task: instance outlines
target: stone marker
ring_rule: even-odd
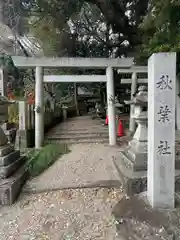
[[[64,121],[68,120],[67,119],[67,115],[68,107],[64,105],[62,106],[63,120]]]
[[[119,158],[114,159],[114,163],[119,173],[123,188],[128,195],[131,195],[135,193],[139,193],[146,190],[146,181],[147,159],[147,101],[148,97],[147,90],[146,86],[140,86],[138,89],[138,93],[134,96],[132,100],[124,102],[128,104],[134,105],[134,112],[133,117],[138,125],[135,133],[133,137],[129,142],[127,147],[125,149],[121,150]]]
[[[19,129],[22,130],[26,130],[27,128],[27,103],[24,101],[19,101]]]
[[[176,53],[158,53],[153,55],[149,58],[148,65],[148,193],[147,193],[149,201],[152,207],[167,208],[174,208],[175,180],[175,116],[176,78]]]
[[[14,147],[10,144],[8,144],[8,140],[1,126],[0,127],[0,204],[4,205],[8,205],[13,204],[17,197],[23,184],[26,179],[27,175],[27,170],[23,165],[26,159],[24,156],[20,157],[20,151],[14,150]],[[0,97],[0,125],[7,120],[7,115],[3,113],[6,113],[3,108],[7,108],[10,103],[5,97],[1,96]]]
[[[6,71],[2,68],[0,68],[0,92],[1,96],[7,96],[7,90],[8,76]]]
[[[3,123],[1,126],[4,132],[8,139],[8,142],[12,142],[13,136],[15,136],[16,132],[16,129],[14,128],[10,128],[10,124],[8,122],[8,108],[7,106],[3,104],[4,105],[0,105],[0,114],[1,112],[0,118],[0,122],[4,122]],[[4,97],[7,97],[8,93],[7,89],[8,81],[8,74],[6,69],[4,68],[0,68],[0,95]]]
[[[23,150],[27,148],[28,146],[28,130],[27,123],[28,125],[28,121],[27,103],[24,101],[19,101],[19,128],[16,133],[16,137],[15,148],[19,150],[19,149]]]

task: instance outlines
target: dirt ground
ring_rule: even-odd
[[[47,170],[44,173],[28,182],[27,183],[24,188],[24,192],[40,192],[50,190],[54,190],[68,188],[91,187],[96,187],[100,186],[107,187],[120,187],[121,185],[119,176],[117,171],[113,163],[113,158],[118,158],[120,149],[119,147],[111,147],[107,145],[101,144],[75,144],[70,146],[71,153],[64,155]]]
[[[113,147],[103,144],[84,144],[79,143],[70,146],[71,152],[63,156],[58,160],[47,170],[39,176],[27,182],[17,203],[10,207],[0,207],[0,240],[118,240],[116,229],[116,222],[112,214],[112,209],[119,201],[123,195],[121,191],[121,185],[119,176],[113,164],[113,158],[119,157],[120,147]],[[80,129],[82,133],[86,130],[90,131],[97,131],[105,127],[88,117],[77,118],[75,124],[73,119],[67,123],[61,124],[54,129],[55,133],[60,126],[60,132],[67,130],[67,129],[73,133]]]
[[[118,240],[116,229],[116,222],[112,215],[112,209],[122,197],[123,195],[120,190],[112,189],[97,188],[95,189],[85,189],[57,191],[38,194],[22,195],[17,203],[10,207],[0,207],[0,239],[3,240],[78,240]]]

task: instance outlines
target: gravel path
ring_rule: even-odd
[[[21,195],[21,199],[14,205],[10,207],[0,207],[0,239],[3,240],[118,240],[116,229],[116,223],[111,213],[114,206],[122,197],[122,194],[119,190],[111,189],[81,189],[77,190],[68,190],[60,191],[29,195]]]
[[[102,144],[79,144],[70,146],[71,152],[68,154],[64,155],[55,163],[47,170],[39,176],[27,182],[24,188],[23,192],[39,192],[49,190],[54,190],[68,188],[91,187],[103,186],[104,187],[120,187],[120,181],[119,176],[112,162],[113,158],[118,158],[120,149],[119,147],[112,147],[106,146]]]
[[[119,176],[113,164],[113,158],[119,158],[120,147],[110,147],[103,144],[78,144],[70,146],[71,152],[63,156],[58,160],[47,170],[39,176],[28,181],[24,187],[23,193],[17,203],[10,207],[0,207],[0,240],[118,240],[116,229],[116,222],[112,215],[112,208],[119,202],[123,195],[121,191],[121,186]],[[61,125],[51,131],[58,132],[67,129],[73,133],[77,131],[85,132],[84,128],[89,131],[100,131],[99,129],[104,131],[102,126],[97,126],[96,120],[92,123],[91,119],[87,117],[72,120],[62,126]],[[35,194],[26,194],[27,192],[33,193]],[[63,127],[60,131],[59,127]]]
[[[91,116],[79,116],[81,117],[76,117],[67,119],[66,121],[61,123],[50,130],[47,134],[47,135],[51,135],[55,133],[55,134],[65,132],[65,133],[70,132],[80,132],[78,131],[86,132],[90,132],[94,130],[98,131],[102,131],[103,130],[108,132],[108,127],[103,126],[102,124],[103,120],[95,119],[93,120]]]

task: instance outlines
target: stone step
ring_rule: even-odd
[[[71,133],[76,132],[85,132],[83,131],[87,132],[91,131],[96,132],[101,132],[108,131],[108,127],[103,127],[103,126],[101,127],[93,128],[90,126],[91,127],[81,128],[77,128],[71,129],[73,128],[68,128],[68,126],[66,126],[63,128],[51,129],[49,132],[49,133],[54,132],[67,132]]]
[[[48,139],[53,139],[51,138],[56,139],[85,139],[89,138],[89,139],[93,138],[97,139],[95,138],[107,138],[109,137],[108,133],[100,133],[102,134],[96,133],[83,133],[79,134],[53,134],[49,136],[45,137]]]
[[[80,143],[87,144],[95,143],[99,144],[97,143],[101,144],[99,143],[103,144],[107,144],[109,143],[109,139],[107,138],[101,138],[93,139],[95,138],[90,139],[86,138],[88,139],[82,139],[78,140],[72,139],[45,139],[49,142],[57,143],[66,144],[82,144]],[[122,143],[123,142],[125,141],[120,138],[119,139],[118,137],[117,142],[118,145]]]
[[[78,142],[98,142],[102,140],[103,142],[105,141],[109,141],[108,139],[110,138],[106,137],[79,137],[69,138],[53,137],[49,137],[51,138],[46,138],[46,140],[57,141],[55,140],[63,142],[69,141]]]
[[[26,159],[26,157],[25,156],[21,156],[21,157],[16,160],[16,161],[9,165],[8,166],[0,167],[0,179],[4,179],[9,177],[11,175],[25,163]]]
[[[77,135],[81,136],[84,135],[82,136],[86,135],[89,136],[87,135],[96,136],[107,136],[109,135],[108,131],[97,132],[97,131],[95,132],[87,131],[84,131],[80,132],[54,132],[49,134],[49,133],[45,135],[45,137],[54,136],[69,136],[67,137],[75,136],[79,136]]]
[[[27,179],[28,175],[28,171],[26,167],[24,166],[22,166],[17,172],[13,174],[10,178],[6,179],[0,179],[0,204],[3,205],[11,205],[15,202],[18,197],[22,187]]]
[[[2,157],[0,157],[0,167],[3,166],[7,166],[11,164],[17,160],[19,157],[20,159],[20,151],[18,150],[14,150],[16,151],[11,152],[7,155]]]
[[[66,135],[70,135],[74,134],[72,135],[85,134],[108,134],[108,129],[106,130],[107,129],[103,130],[97,130],[99,131],[89,129],[89,130],[73,131],[67,131],[69,130],[65,131],[66,130],[58,131],[60,130],[56,131],[53,131],[46,134],[47,136],[52,135],[61,135],[59,134]]]
[[[58,143],[65,144],[77,144],[86,143],[88,144],[95,143],[99,144],[97,143],[107,143],[110,141],[107,139],[100,138],[102,139],[82,139],[78,140],[72,139],[63,139],[65,140],[59,139],[47,139],[48,142]]]

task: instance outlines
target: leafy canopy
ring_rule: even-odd
[[[174,51],[179,53],[180,47],[180,0],[153,0],[149,8],[149,11],[140,27],[144,32],[143,39],[142,52],[144,56],[148,56],[155,52]]]

